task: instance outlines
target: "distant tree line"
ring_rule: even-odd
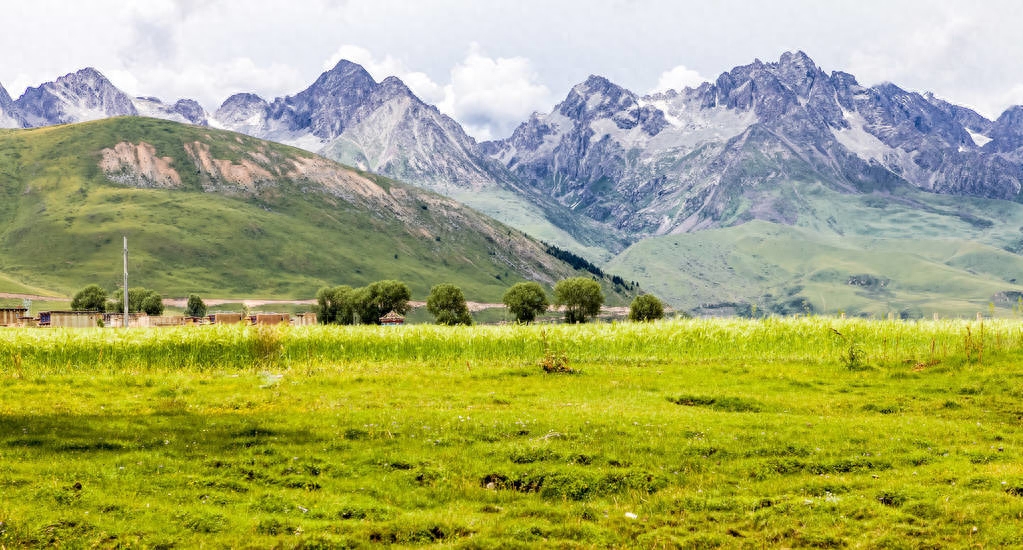
[[[560,248],[554,245],[544,242],[545,249],[548,254],[568,264],[577,270],[585,270],[600,278],[604,278],[605,274],[600,268],[583,258],[569,251]]]
[[[586,271],[599,278],[608,279],[617,287],[633,290],[638,287],[638,283],[634,281],[630,282],[626,281],[621,277],[617,275],[612,275],[608,276],[602,269],[583,258],[571,252],[545,242],[542,242],[545,248],[546,253],[570,265],[573,269]]]
[[[360,288],[353,288],[347,285],[321,288],[317,293],[315,309],[318,323],[348,325],[360,324],[379,325],[384,315],[392,311],[404,316],[410,310],[411,290],[405,283],[395,280],[381,280]],[[517,283],[507,290],[501,300],[518,323],[529,323],[548,310],[551,305],[564,308],[565,323],[585,323],[598,315],[605,298],[599,282],[587,277],[575,277],[559,281],[554,288],[554,301],[550,301],[542,286],[535,282]],[[460,287],[445,283],[432,287],[426,303],[427,309],[435,318],[439,325],[473,325],[473,320],[464,295]],[[72,301],[72,309],[114,313],[124,311],[123,292],[111,301],[106,290],[97,285],[90,285],[77,292]],[[128,309],[130,313],[143,312],[152,316],[162,315],[164,309],[161,296],[154,291],[139,287],[128,289]],[[647,294],[637,297],[632,304],[629,317],[635,321],[648,321],[663,318],[663,304],[654,296]],[[198,295],[190,294],[188,299],[184,315],[194,317],[206,316],[207,306]]]

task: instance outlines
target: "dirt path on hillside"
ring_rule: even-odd
[[[0,298],[7,299],[17,299],[39,301],[71,301],[67,298],[61,297],[45,296],[28,294],[10,293],[0,293]]]

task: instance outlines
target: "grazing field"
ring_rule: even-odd
[[[207,327],[155,330],[3,330],[0,334],[0,545],[4,547],[363,547],[380,543],[485,548],[532,547],[990,547],[1023,545],[1023,324],[1012,321],[887,322],[807,318],[778,320],[692,320],[647,324],[504,327]]]

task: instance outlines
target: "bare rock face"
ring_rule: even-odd
[[[268,170],[256,159],[242,159],[235,161],[211,157],[209,145],[203,142],[185,143],[185,151],[195,164],[195,168],[199,174],[204,189],[208,191],[238,192],[251,194],[256,192],[260,185],[274,185],[275,175]]]
[[[20,128],[25,127],[25,122],[18,112],[11,98],[6,90],[0,84],[0,128]]]
[[[14,103],[30,127],[81,122],[119,116],[138,114],[131,98],[111,84],[101,73],[90,67],[74,73],[69,74],[35,88],[30,88]]]
[[[179,173],[172,167],[173,159],[169,157],[158,157],[153,146],[144,142],[133,144],[126,142],[121,142],[111,149],[105,149],[101,151],[100,170],[112,181],[128,186],[140,188],[181,188],[182,182]]]

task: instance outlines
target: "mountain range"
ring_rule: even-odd
[[[93,69],[85,69],[31,89],[14,101],[0,88],[0,126],[31,127],[126,115],[143,115],[227,129],[303,148],[337,161],[443,193],[519,229],[629,274],[675,303],[691,307],[797,296],[820,309],[828,305],[800,290],[819,266],[786,271],[769,258],[765,270],[784,275],[738,278],[734,284],[697,284],[701,274],[681,259],[699,257],[698,246],[679,257],[668,252],[641,253],[660,239],[710,240],[726,229],[732,235],[768,226],[810,232],[801,239],[835,238],[858,251],[868,244],[849,245],[860,238],[911,239],[910,252],[924,239],[956,239],[985,246],[1015,262],[1019,238],[1016,212],[1023,187],[1023,107],[1012,107],[994,120],[929,94],[904,90],[891,83],[863,87],[852,74],[821,69],[803,52],[786,52],[777,61],[739,66],[698,87],[641,96],[597,75],[575,86],[550,112],[534,114],[505,139],[478,144],[457,122],[422,101],[394,76],[377,83],[360,65],[343,60],[297,94],[268,100],[246,92],[229,97],[211,116],[190,99],[166,104],[155,98],[129,98]],[[995,287],[1014,293],[1015,278],[972,266],[965,274],[983,280],[972,303],[988,302]],[[900,301],[899,288],[910,288],[865,262],[855,268],[876,273],[848,273],[833,276],[835,285],[850,287],[860,274],[889,279],[887,304]],[[951,258],[924,255],[920,269],[948,266]],[[904,308],[925,308],[932,298],[906,298]],[[672,264],[675,277],[665,276],[660,264]],[[895,211],[907,218],[906,224],[891,223]],[[733,266],[718,257],[715,269]],[[663,273],[651,278],[640,267]]]

